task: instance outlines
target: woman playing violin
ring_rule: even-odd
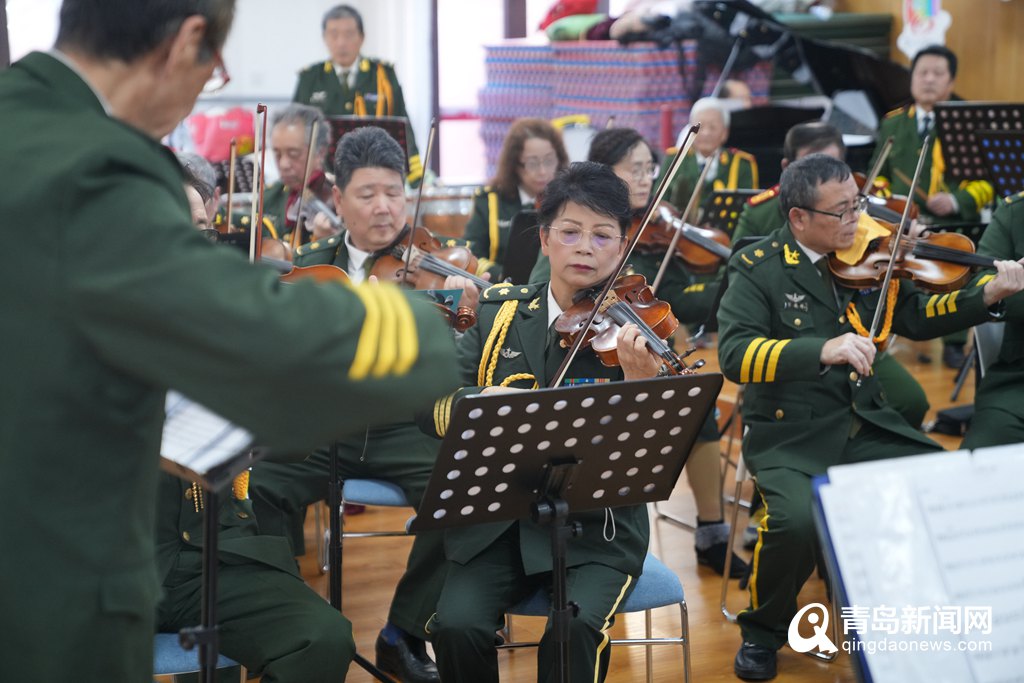
[[[720,574],[724,571],[728,533],[721,508],[721,491],[719,433],[713,415],[709,415],[685,469],[697,502],[698,530],[695,536],[695,550],[700,563],[711,567]],[[656,158],[650,146],[638,132],[628,128],[615,128],[599,132],[593,139],[589,154],[590,160],[608,165],[629,186],[631,212],[634,217],[643,212],[653,188],[653,180],[657,172]],[[699,325],[707,319],[718,290],[718,283],[711,277],[698,277],[689,272],[680,259],[672,258],[657,294],[671,305],[674,316],[685,324]],[[654,280],[664,254],[634,252],[630,259],[634,272],[644,275],[650,283]],[[734,555],[730,572],[735,578],[746,573],[746,562]],[[541,257],[531,276],[531,282],[537,282],[545,271],[546,261]]]
[[[572,164],[549,184],[539,210],[542,249],[552,263],[550,281],[526,286],[496,284],[482,294],[478,324],[461,337],[459,349],[466,394],[502,387],[528,390],[552,378],[567,352],[552,329],[556,318],[582,293],[599,285],[613,273],[622,255],[631,215],[627,186],[604,165],[585,162]],[[504,525],[449,529],[445,539],[450,568],[434,620],[429,624],[442,681],[499,681],[494,634],[507,607],[552,579],[548,531],[526,519]],[[616,604],[630,593],[646,556],[649,532],[647,512],[641,505],[570,516],[583,522],[582,535],[569,540],[569,599],[579,602],[581,613],[571,621],[572,681],[604,680],[610,649],[601,647]],[[654,377],[662,362],[648,351],[635,326],[625,324],[619,334],[618,355],[622,367],[605,367],[589,349],[582,349],[567,370],[566,383],[598,382]],[[539,649],[539,671],[553,671],[555,650],[546,633]],[[448,412],[430,417],[430,429],[443,428]]]

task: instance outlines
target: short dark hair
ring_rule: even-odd
[[[783,149],[783,158],[791,162],[796,160],[798,152],[806,149],[813,153],[821,151],[834,144],[838,147],[842,158],[846,157],[846,147],[841,134],[838,129],[830,124],[818,121],[795,124],[786,134]]]
[[[354,18],[358,32],[361,36],[365,36],[363,21],[361,15],[354,7],[345,4],[341,4],[333,7],[324,14],[322,21],[322,32],[325,32],[329,21],[348,18]]]
[[[130,62],[152,51],[177,31],[187,17],[198,15],[207,19],[205,53],[201,58],[208,59],[224,44],[234,16],[235,0],[132,0],[128,2],[113,2],[109,0],[64,0],[60,12],[60,23],[56,44],[59,49],[75,49],[93,58],[112,59]]]
[[[340,140],[335,153],[334,165],[336,177],[335,183],[339,190],[344,191],[356,170],[363,168],[382,168],[395,171],[404,179],[406,172],[406,162],[405,155],[397,141],[381,128],[373,126],[365,126],[345,134]]]
[[[545,189],[538,212],[538,218],[542,229],[547,230],[568,202],[572,202],[615,220],[624,235],[631,223],[632,213],[629,197],[629,189],[625,182],[614,173],[608,165],[590,161],[570,163],[568,167],[558,172]]]
[[[780,181],[780,203],[784,215],[788,215],[790,209],[796,207],[814,207],[818,200],[820,185],[832,181],[843,182],[851,176],[851,171],[845,162],[824,154],[816,153],[804,157],[789,164],[782,174]]]
[[[592,138],[587,160],[613,166],[623,159],[639,143],[645,143],[656,163],[658,158],[656,152],[639,132],[631,128],[614,128],[601,130]]]
[[[314,121],[319,123],[316,146],[316,152],[320,153],[327,149],[330,138],[330,129],[325,117],[320,109],[308,105],[293,103],[275,113],[272,125],[272,129],[279,125],[289,125],[302,124],[304,132],[303,138],[308,146],[309,139]]]
[[[920,58],[925,55],[931,55],[946,58],[951,78],[955,79],[957,73],[958,59],[955,53],[947,47],[938,44],[934,44],[926,47],[917,52],[913,58],[911,66],[911,72],[912,74]]]
[[[214,168],[205,158],[198,154],[187,152],[177,152],[176,156],[184,172],[185,182],[196,190],[205,202],[209,202],[213,197],[216,186],[216,176]]]

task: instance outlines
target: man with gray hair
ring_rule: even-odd
[[[47,53],[33,52],[0,74],[1,233],[21,245],[21,255],[0,273],[0,288],[19,293],[5,305],[0,346],[0,499],[6,504],[0,527],[6,559],[0,563],[0,656],[5,681],[58,681],[72,675],[83,681],[152,681],[153,639],[160,586],[155,536],[157,483],[167,392],[171,387],[253,433],[256,442],[279,454],[302,453],[383,417],[381,410],[409,413],[457,386],[455,348],[433,305],[404,295],[391,285],[344,287],[302,281],[283,288],[273,268],[251,264],[239,254],[212,244],[192,227],[177,158],[159,143],[193,108],[198,95],[228,82],[222,51],[234,14],[235,0],[63,0],[56,46]],[[305,397],[300,403],[267,400],[292,391]],[[176,546],[198,547],[194,535],[173,536]],[[18,239],[26,225],[40,227],[31,240]],[[410,354],[386,354],[401,344]],[[304,657],[301,642],[291,656]]]
[[[305,187],[311,192],[303,203],[306,209],[311,207],[310,197],[314,198],[325,207],[331,202],[332,185],[325,174],[324,165],[330,137],[329,125],[318,108],[300,104],[291,104],[275,114],[272,125],[270,147],[280,175],[279,181],[266,187],[264,194],[264,215],[270,218],[282,240],[289,241],[298,221],[298,209],[300,192],[307,167],[311,136],[314,123],[318,123],[317,138],[313,146],[313,160]],[[308,243],[311,232],[307,223],[298,244]]]
[[[189,200],[193,221],[196,226],[202,229],[207,229],[211,227],[217,212],[220,195],[220,189],[216,184],[216,173],[210,162],[200,155],[192,152],[175,152],[185,176],[186,195]]]
[[[788,165],[781,177],[781,203],[788,222],[758,242],[736,253],[729,262],[728,285],[719,309],[719,358],[722,371],[731,380],[746,385],[743,406],[743,454],[767,513],[760,523],[749,585],[750,606],[738,616],[743,642],[733,664],[736,675],[745,680],[766,680],[776,676],[776,651],[787,642],[788,627],[797,612],[796,597],[814,567],[814,528],[811,503],[811,479],[835,465],[939,451],[942,447],[911,427],[889,404],[884,390],[872,370],[878,352],[865,327],[879,305],[886,307],[881,340],[891,332],[914,339],[928,338],[984,322],[1002,314],[1002,299],[1024,288],[1024,267],[1016,261],[996,261],[997,275],[981,287],[971,285],[946,295],[957,304],[936,310],[933,294],[917,289],[910,280],[895,279],[885,300],[879,291],[843,287],[834,280],[828,266],[829,255],[841,251],[844,259],[857,259],[855,242],[862,251],[872,235],[858,235],[858,220],[866,204],[846,163],[824,154],[811,154]]]
[[[687,157],[673,179],[671,187],[666,195],[671,203],[681,210],[685,208],[705,165],[710,164],[700,200],[706,200],[713,190],[755,189],[759,184],[757,163],[753,155],[739,149],[723,147],[729,136],[730,114],[725,102],[717,98],[705,97],[694,103],[690,111],[690,125],[700,123],[701,127],[693,146],[694,153]],[[673,161],[678,151],[679,140],[676,147],[668,148],[662,170],[663,174]]]
[[[353,6],[341,4],[333,7],[326,12],[322,20],[322,37],[330,55],[330,60],[315,63],[301,71],[293,98],[294,102],[312,105],[319,108],[328,116],[391,116],[409,118],[404,97],[394,66],[390,63],[362,55],[361,50],[365,37],[363,20],[359,12]],[[416,145],[411,124],[407,127],[408,183],[415,188],[422,179],[424,170]]]

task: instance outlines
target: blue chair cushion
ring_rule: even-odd
[[[177,633],[156,633],[154,644],[154,675],[166,675],[199,671],[198,647],[188,652],[180,646]],[[219,655],[217,663],[218,669],[240,666],[237,662],[223,655]]]
[[[343,497],[346,502],[367,505],[406,507],[410,506],[403,491],[399,486],[386,481],[371,479],[353,479],[344,481]]]
[[[622,603],[616,613],[640,612],[659,607],[680,603],[684,601],[683,588],[678,576],[653,555],[648,553],[645,559],[642,573],[635,588],[623,604]],[[523,616],[546,616],[551,608],[548,591],[542,588],[510,609],[511,614]]]

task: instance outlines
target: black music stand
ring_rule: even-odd
[[[728,235],[731,239],[741,214],[747,202],[754,196],[763,191],[759,189],[741,189],[737,190],[717,190],[712,192],[705,201],[703,206],[704,212],[701,223],[705,227],[720,229]]]
[[[180,629],[179,642],[185,650],[199,646],[200,680],[204,683],[214,683],[218,653],[216,598],[218,558],[219,518],[219,497],[236,476],[267,454],[266,449],[252,448],[252,435],[175,392],[169,392],[166,402],[166,414],[161,451],[161,468],[188,481],[197,481],[203,486],[204,533],[202,559],[201,626]]]
[[[512,218],[508,243],[503,264],[502,277],[513,284],[526,284],[535,265],[540,249],[538,212],[532,209],[526,209],[520,211]]]
[[[553,623],[559,681],[569,681],[569,623],[575,614],[566,594],[566,548],[568,539],[579,533],[579,523],[570,521],[571,513],[652,502],[669,498],[703,423],[713,406],[724,381],[719,373],[681,376],[466,397],[458,402],[412,529],[416,531],[527,519],[550,526],[552,555]]]
[[[389,116],[376,117],[370,116],[346,116],[326,116],[331,131],[330,142],[327,153],[327,162],[333,172],[333,162],[337,145],[343,135],[361,127],[372,126],[381,128],[399,143],[406,156],[406,169],[408,173],[408,127],[409,123],[407,117]]]
[[[935,127],[942,145],[943,155],[946,165],[946,173],[950,179],[957,182],[975,180],[990,180],[989,172],[975,132],[992,130],[1005,131],[1024,131],[1024,105],[1012,103],[972,102],[946,102],[935,105]]]
[[[1008,197],[1024,190],[1024,130],[975,130],[974,135],[978,143],[982,158],[996,191],[996,197]]]

